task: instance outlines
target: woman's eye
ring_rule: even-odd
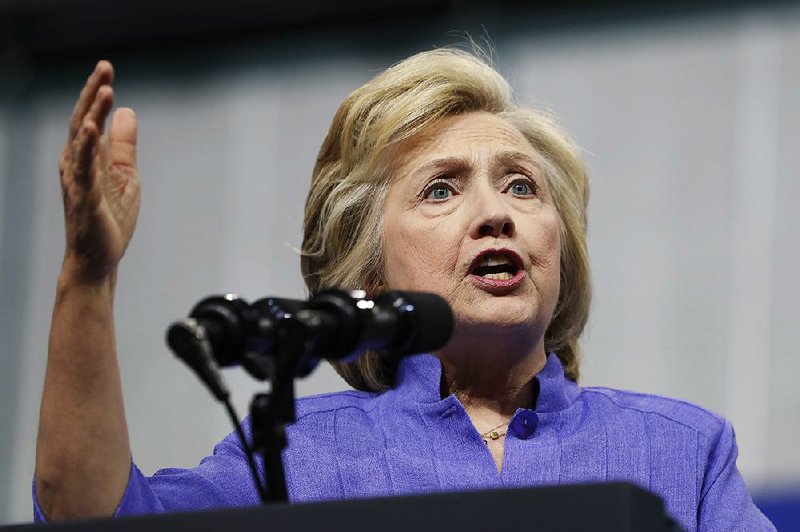
[[[426,199],[437,200],[444,200],[449,198],[452,194],[452,190],[448,187],[441,185],[436,185],[428,190],[426,195]]]
[[[533,195],[535,191],[534,186],[530,183],[521,181],[517,181],[511,185],[510,189],[513,194],[519,196],[524,196]]]

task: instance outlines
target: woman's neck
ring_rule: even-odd
[[[534,378],[546,364],[543,335],[534,335],[529,329],[520,331],[500,331],[492,328],[483,331],[472,329],[468,331],[460,330],[446,347],[437,353],[442,365],[442,393],[455,394],[464,407],[475,429],[485,443],[498,471],[502,472],[508,422],[518,408],[534,408]]]
[[[493,338],[481,334],[479,338],[466,338],[456,344],[451,344],[437,354],[442,364],[443,393],[455,394],[467,411],[482,412],[482,416],[510,418],[518,408],[533,407],[532,379],[542,370],[546,362],[543,338],[538,341],[528,338],[514,338],[509,335],[499,335]]]

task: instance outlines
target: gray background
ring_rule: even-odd
[[[800,397],[795,386],[800,369],[796,339],[800,306],[798,215],[800,106],[800,8],[783,6],[540,32],[528,30],[521,14],[512,27],[491,26],[499,69],[510,79],[520,101],[554,109],[582,148],[591,171],[590,244],[596,294],[585,340],[583,384],[611,386],[683,398],[720,412],[733,421],[740,446],[740,466],[753,491],[800,484]],[[401,44],[375,47],[347,44],[346,36],[286,37],[276,42],[230,46],[214,51],[111,55],[117,68],[117,103],[135,108],[140,121],[140,163],[143,185],[139,227],[121,268],[116,311],[127,415],[135,460],[147,474],[165,466],[193,466],[231,429],[222,410],[163,344],[164,328],[206,294],[233,291],[250,298],[271,294],[301,298],[304,294],[298,263],[302,209],[315,155],[337,105],[347,94],[383,68],[413,52],[465,40],[442,31],[406,37]],[[30,485],[50,314],[63,246],[62,214],[56,166],[74,97],[95,58],[49,67],[34,72],[11,61],[0,82],[0,336],[0,523],[30,520]],[[326,366],[299,385],[301,395],[342,389],[346,385]],[[256,386],[239,371],[226,373],[242,415]],[[446,28],[464,28],[454,16]]]

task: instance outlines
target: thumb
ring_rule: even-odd
[[[116,110],[113,114],[108,134],[109,159],[111,164],[135,167],[136,163],[137,129],[137,121],[135,113],[132,109],[123,107]]]

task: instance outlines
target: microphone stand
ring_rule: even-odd
[[[281,455],[282,451],[287,445],[285,427],[294,420],[294,412],[287,412],[286,403],[294,401],[294,386],[292,381],[286,386],[273,387],[271,393],[260,393],[255,395],[250,406],[254,451],[260,453],[264,459],[266,487],[266,502],[288,502],[288,496],[283,465]],[[272,382],[280,382],[279,378]]]
[[[332,289],[316,295],[307,303],[276,298],[265,298],[250,305],[234,295],[213,296],[198,303],[192,311],[189,319],[174,323],[168,330],[167,341],[175,353],[192,368],[217,398],[225,404],[239,435],[262,502],[289,502],[282,453],[287,446],[286,427],[296,421],[294,378],[309,376],[322,357],[343,360],[358,358],[367,348],[402,355],[434,349],[445,344],[453,328],[452,312],[446,302],[434,294],[395,292],[386,292],[373,301],[367,299],[362,291],[348,292]],[[269,393],[257,393],[250,404],[252,444],[248,445],[217,368],[240,364],[256,379],[270,381]],[[263,457],[266,488],[261,484],[254,457],[257,453]],[[420,327],[420,312],[437,318],[431,322],[434,326]]]
[[[264,461],[266,481],[266,502],[288,502],[288,495],[282,458],[282,452],[287,446],[286,427],[296,421],[295,400],[295,386],[294,379],[299,367],[298,361],[302,360],[305,348],[305,341],[302,335],[294,334],[286,334],[283,342],[278,342],[278,351],[269,360],[267,378],[270,384],[270,392],[255,394],[250,406],[253,443],[253,451],[262,455]]]

